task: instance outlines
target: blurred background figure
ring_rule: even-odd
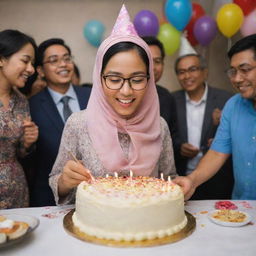
[[[92,83],[82,83],[81,85],[81,80],[80,71],[77,65],[75,63],[74,66],[74,72],[72,78],[72,83],[73,85],[77,85],[83,87],[87,87],[91,88],[92,87]]]
[[[80,72],[78,67],[74,62],[74,71],[72,77],[71,83],[74,85],[80,86]]]
[[[35,73],[31,76],[28,79],[24,87],[22,88],[18,88],[20,92],[21,92],[28,98],[32,97],[33,96],[41,91],[45,88],[47,84],[45,80],[39,76],[38,75],[38,74],[35,70]]]
[[[175,101],[173,97],[167,89],[157,84],[161,78],[164,70],[164,62],[165,54],[164,49],[162,44],[156,37],[148,36],[146,37],[142,37],[142,38],[149,46],[153,60],[154,70],[154,77],[156,85],[157,93],[159,98],[160,108],[160,115],[165,119],[167,123],[172,137],[177,136],[176,121],[177,120],[176,113],[176,108]],[[175,149],[175,144],[174,146],[174,151]]]

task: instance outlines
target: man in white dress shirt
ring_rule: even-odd
[[[177,127],[179,136],[174,139],[178,149],[176,153],[176,167],[179,175],[187,175],[193,171],[197,165],[199,161],[209,148],[211,140],[214,136],[218,126],[221,110],[226,102],[232,95],[232,94],[222,90],[211,87],[206,83],[208,72],[206,62],[203,57],[196,53],[186,40],[185,45],[190,50],[181,49],[180,56],[175,63],[175,70],[177,77],[182,89],[172,94],[175,98],[177,115]],[[198,188],[192,199],[225,199],[230,198],[233,184],[232,167],[229,161],[224,168],[223,172],[220,172],[207,183]],[[184,47],[184,38],[181,47]]]

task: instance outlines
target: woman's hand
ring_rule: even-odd
[[[184,195],[184,197],[185,201],[189,199],[194,193],[196,188],[191,178],[188,177],[190,176],[178,176],[173,180],[172,181],[176,184],[178,184],[182,188]]]
[[[37,141],[39,133],[38,128],[38,126],[33,122],[29,120],[25,120],[23,123],[24,132],[23,137],[23,138],[24,147],[27,149],[35,142]]]
[[[58,184],[59,196],[63,196],[69,193],[71,189],[75,188],[76,187],[83,181],[92,181],[92,177],[90,171],[86,168],[79,162],[73,161],[74,160],[69,160],[66,164],[63,169],[63,173],[61,175],[59,179]]]

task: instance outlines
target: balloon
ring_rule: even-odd
[[[190,1],[191,0],[167,0],[165,6],[165,14],[169,22],[177,29],[181,31],[183,30],[188,23],[191,17],[192,13],[192,5]]]
[[[161,25],[165,23],[168,23],[167,19],[165,15],[165,8],[166,0],[164,0],[162,4],[161,13],[159,21],[160,26]]]
[[[256,1],[254,0],[234,0],[233,2],[239,6],[242,10],[244,14],[244,15],[248,15],[255,7],[256,9]]]
[[[105,30],[105,26],[99,21],[95,20],[90,20],[84,27],[84,31],[83,31],[85,39],[93,46],[98,47],[101,43],[103,34]]]
[[[188,39],[191,45],[194,46],[198,44],[198,42],[194,35],[194,33],[193,29],[187,30],[185,27],[186,34],[185,34],[187,39]]]
[[[209,16],[202,16],[195,22],[194,29],[194,33],[195,37],[201,45],[206,46],[213,40],[216,35],[217,31],[217,26],[215,20],[213,19]]]
[[[223,35],[229,38],[235,34],[239,29],[241,26],[243,22],[243,17],[244,17],[243,13],[241,9],[238,5],[230,3],[231,4],[226,4],[221,7],[217,13],[217,24],[219,29]]]
[[[161,25],[159,31],[157,38],[161,41],[164,47],[165,52],[167,55],[171,55],[179,48],[180,42],[180,31],[179,31],[170,24],[168,23]]]
[[[244,21],[240,29],[241,34],[244,36],[249,36],[247,35],[255,34],[256,32],[256,9],[253,11],[248,15],[244,18]]]
[[[194,25],[196,21],[200,17],[205,15],[205,12],[203,8],[200,4],[196,3],[192,3],[192,15],[190,20],[188,24],[185,28],[185,29],[187,32],[187,37],[190,42],[192,45],[196,45],[197,43],[197,41],[195,37],[194,38],[194,33],[193,31]]]
[[[159,24],[157,16],[152,12],[148,10],[141,10],[141,11],[137,13],[134,19],[134,25],[137,32],[140,36],[156,36],[159,30]]]
[[[169,22],[167,21],[165,16],[161,16],[159,20],[159,24],[161,25]]]

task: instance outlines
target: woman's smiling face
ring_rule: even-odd
[[[24,87],[25,84],[29,76],[31,76],[34,72],[34,55],[35,55],[33,46],[29,43],[24,46],[17,52],[12,55],[8,58],[1,58],[0,62],[2,79],[8,84],[11,86],[15,86],[19,88]]]
[[[147,76],[147,69],[146,65],[141,57],[135,49],[124,51],[125,52],[120,52],[111,57],[102,73],[105,76],[113,75],[113,82],[115,82],[115,75],[117,79],[119,77],[127,79],[128,78],[135,77],[134,83],[141,83],[140,78],[144,79],[145,83],[145,87],[140,90],[136,90],[132,89],[128,80],[125,80],[123,85],[120,89],[114,90],[107,87],[106,83],[106,79],[102,78],[102,84],[104,93],[108,102],[117,114],[121,117],[125,119],[129,119],[133,117],[140,105],[147,89],[147,79],[144,78]]]

